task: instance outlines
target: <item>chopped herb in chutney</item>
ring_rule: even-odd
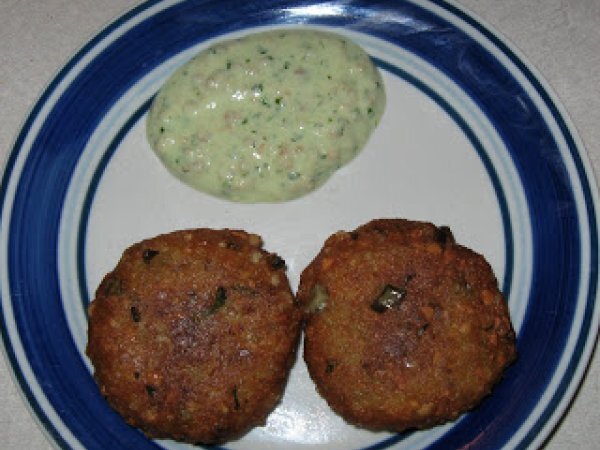
[[[352,160],[363,147],[378,124],[385,108],[385,93],[381,76],[368,54],[360,47],[342,36],[312,29],[295,28],[256,33],[237,39],[220,42],[201,52],[172,75],[161,88],[152,105],[147,118],[147,137],[152,148],[171,173],[196,189],[223,198],[240,202],[278,202],[300,197],[322,185],[336,170]],[[256,139],[258,129],[263,138],[259,143]]]

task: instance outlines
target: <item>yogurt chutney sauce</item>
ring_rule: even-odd
[[[175,72],[162,87],[153,102],[147,118],[147,135],[151,146],[167,168],[178,178],[197,189],[216,196],[238,202],[278,202],[300,197],[322,185],[334,172],[348,162],[362,149],[381,118],[385,105],[385,93],[381,75],[364,50],[344,37],[315,30],[288,29],[256,33],[245,37],[216,44],[204,50]]]

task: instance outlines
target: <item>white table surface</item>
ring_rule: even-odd
[[[600,172],[600,0],[460,0],[459,3],[478,16],[520,50],[549,83],[566,108],[584,143],[597,176]],[[43,88],[71,55],[108,22],[139,2],[134,0],[0,0],[0,111],[2,122],[0,129],[0,162],[2,166],[22,122]],[[600,449],[600,355],[596,354],[575,400],[545,448],[549,450],[566,449]],[[12,379],[4,358],[0,357],[0,448],[9,450],[20,449],[36,450],[53,448],[28,411]]]

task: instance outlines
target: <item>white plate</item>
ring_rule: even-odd
[[[582,376],[594,342],[599,317],[597,299],[598,247],[597,190],[581,143],[543,82],[501,39],[460,10],[442,1],[421,1],[362,6],[340,1],[321,3],[220,1],[149,1],[126,14],[95,37],[63,68],[38,101],[19,135],[2,180],[2,225],[0,237],[0,272],[3,340],[12,368],[29,403],[57,445],[67,448],[123,448],[186,447],[170,441],[148,441],[109,408],[96,389],[84,351],[87,326],[85,308],[102,275],[114,266],[125,246],[162,232],[191,227],[242,228],[263,235],[266,248],[285,257],[292,286],[329,234],[339,229],[351,229],[376,217],[402,217],[451,226],[458,241],[486,255],[507,296],[518,339],[519,359],[484,404],[455,423],[425,431],[397,435],[369,432],[346,425],[317,395],[300,357],[294,369],[283,402],[272,414],[266,427],[258,428],[226,448],[399,448],[534,448],[541,444],[563,413]],[[144,136],[144,118],[151,98],[171,72],[210,42],[266,28],[292,26],[325,28],[348,36],[369,51],[383,73],[388,99],[384,118],[363,152],[319,190],[297,200],[280,204],[237,204],[202,195],[171,177],[150,150]]]

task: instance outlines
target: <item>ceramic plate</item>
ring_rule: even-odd
[[[333,231],[352,229],[374,217],[402,217],[450,226],[459,242],[487,256],[507,297],[518,338],[519,357],[490,397],[456,422],[424,431],[398,434],[368,432],[346,425],[316,393],[300,357],[293,369],[286,394],[266,425],[225,446],[234,449],[304,448],[343,449],[535,448],[541,445],[564,412],[579,383],[589,359],[598,326],[598,244],[597,191],[586,155],[561,106],[535,71],[500,37],[455,5],[441,1],[372,2],[224,1],[152,1],[142,4],[107,27],[76,54],[49,85],[27,119],[10,156],[2,182],[1,275],[2,335],[6,353],[27,401],[52,441],[63,448],[185,448],[171,441],[151,441],[125,423],[107,405],[95,387],[84,351],[86,340],[86,308],[102,275],[114,266],[124,248],[141,239],[172,230],[192,227],[241,228],[263,235],[266,248],[285,257],[294,290],[301,271]],[[306,27],[331,30],[353,39],[368,51],[383,74],[388,108],[364,151],[315,192],[297,200],[279,204],[235,204],[196,192],[171,176],[150,150],[144,135],[145,116],[151,99],[170,73],[212,42],[272,27]]]

